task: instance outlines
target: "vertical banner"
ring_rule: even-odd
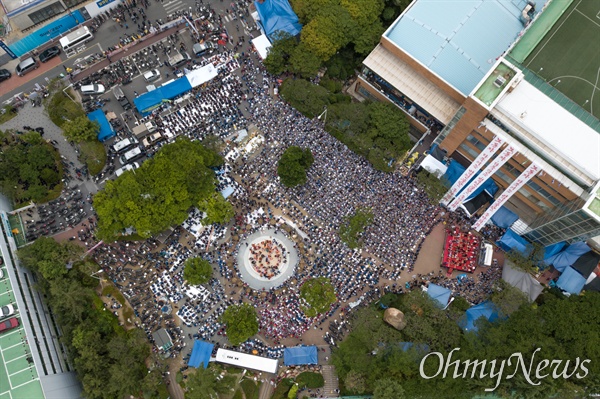
[[[488,179],[492,177],[494,173],[512,157],[516,153],[516,149],[509,145],[473,180],[469,186],[462,191],[459,196],[454,199],[449,206],[450,211],[454,211],[463,203]]]
[[[18,58],[16,54],[3,42],[5,41],[0,40],[0,47],[5,50],[6,53],[13,59],[14,59]]]
[[[505,141],[497,135],[490,143],[476,158],[460,177],[452,186],[448,192],[444,196],[440,202],[444,205],[448,204],[453,197],[457,195],[460,190],[465,186],[478,170],[480,170],[487,161]]]
[[[505,190],[477,221],[472,227],[475,231],[480,231],[482,227],[486,224],[495,212],[503,205],[521,188],[542,169],[533,162],[518,178],[514,180],[512,184]]]

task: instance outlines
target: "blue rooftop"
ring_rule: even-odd
[[[475,87],[498,59],[518,37],[524,26],[521,17],[522,11],[527,5],[527,0],[416,0],[409,9],[388,29],[385,36],[462,93],[467,96]],[[547,0],[537,0],[536,5],[536,12],[540,11]]]

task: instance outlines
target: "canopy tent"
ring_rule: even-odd
[[[88,119],[92,121],[97,121],[100,126],[100,130],[98,134],[98,140],[102,142],[107,140],[115,136],[115,132],[112,126],[109,122],[104,112],[101,108],[88,114],[87,115]]]
[[[502,237],[497,242],[498,246],[500,246],[503,250],[508,251],[512,249],[517,251],[526,256],[530,254],[531,248],[526,240],[513,231],[508,229]]]
[[[465,167],[461,165],[458,161],[452,160],[448,166],[444,176],[450,183],[452,185],[459,179],[466,169]],[[465,202],[470,200],[476,197],[483,192],[486,192],[492,199],[498,190],[498,187],[492,178],[488,178],[485,182],[478,187],[467,199]],[[457,195],[461,192],[478,176],[480,172],[474,173],[474,175],[465,186],[461,189]]]
[[[267,59],[268,51],[271,47],[271,43],[266,35],[263,34],[251,40],[252,43],[254,47],[258,53],[261,59],[263,59],[263,61],[266,57]]]
[[[288,0],[264,0],[263,2],[255,1],[254,3],[256,7],[262,27],[266,35],[272,40],[277,37],[276,33],[280,31],[286,32],[292,36],[297,36],[300,32],[302,27]]]
[[[578,258],[572,266],[576,270],[584,277],[587,279],[598,266],[600,262],[600,255],[593,251],[589,251]]]
[[[195,340],[193,349],[189,360],[188,365],[197,369],[202,363],[204,368],[207,368],[211,357],[212,352],[214,348],[214,344],[199,340]]]
[[[520,290],[527,295],[530,301],[533,302],[540,295],[543,290],[543,286],[530,274],[516,269],[509,260],[505,260],[502,272],[502,279],[512,286]]]
[[[476,320],[483,317],[489,321],[492,322],[498,319],[498,314],[497,310],[495,306],[492,302],[484,302],[480,304],[472,307],[467,310],[464,316],[460,319],[458,324],[462,328],[467,331],[471,331],[475,332],[479,329],[475,324]]]
[[[218,70],[212,63],[197,69],[193,70],[185,76],[188,80],[191,86],[192,87],[196,87],[201,85],[211,80],[218,75]]]
[[[513,212],[504,206],[502,206],[492,215],[491,219],[493,223],[497,226],[501,228],[509,228],[512,224],[518,220],[518,216]]]
[[[556,283],[558,287],[567,292],[578,295],[581,291],[586,283],[586,279],[578,272],[574,269],[568,265]]]
[[[449,300],[452,293],[450,289],[431,283],[430,283],[428,287],[427,292],[430,297],[436,301],[436,304],[443,308],[443,307],[447,306]]]
[[[467,213],[470,216],[477,212],[480,208],[489,202],[493,199],[486,191],[482,191],[476,196],[464,202],[461,206]]]
[[[573,265],[580,256],[590,251],[590,247],[584,242],[577,242],[570,245],[565,249],[550,257],[544,260],[546,263],[555,267],[558,271],[563,272],[566,267]]]
[[[285,348],[284,353],[284,363],[286,366],[305,365],[316,365],[318,362],[318,352],[316,346],[296,346],[298,347]]]
[[[547,260],[563,250],[567,245],[567,243],[563,241],[564,242],[559,242],[545,247],[544,250],[544,258],[543,260],[545,264]]]
[[[437,176],[443,176],[446,172],[447,166],[431,155],[427,155],[421,162],[420,167]]]
[[[234,188],[231,186],[226,186],[221,192],[221,193],[226,200],[234,191]]]
[[[433,144],[430,149],[429,151],[429,155],[433,156],[435,159],[443,163],[444,162],[444,158],[447,156],[447,152],[439,147],[438,144]]]

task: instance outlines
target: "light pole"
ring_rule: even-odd
[[[444,310],[446,310],[449,306],[455,299],[455,297],[451,297],[448,303],[443,309]]]

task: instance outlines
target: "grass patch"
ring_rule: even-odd
[[[177,371],[176,376],[176,382],[179,384],[181,384],[183,380],[183,373],[181,371]]]
[[[246,399],[258,399],[258,395],[259,393],[258,388],[256,384],[253,380],[247,379],[243,379],[240,384],[244,392]]]
[[[109,295],[115,298],[121,305],[125,305],[126,302],[124,296],[112,285],[106,285],[102,290],[102,294],[103,296],[107,296]]]
[[[16,116],[18,112],[14,107],[10,105],[7,105],[3,107],[1,112],[0,113],[0,124],[7,122],[12,119]]]
[[[81,151],[80,154],[80,159],[87,167],[89,174],[93,176],[100,173],[103,169],[106,163],[106,157],[107,159],[106,151],[104,145],[100,142],[96,140],[92,141],[86,142],[81,142],[79,145]]]
[[[56,89],[58,90],[50,99],[46,104],[46,110],[49,117],[53,123],[60,127],[68,120],[73,120],[81,116],[85,116],[85,113],[81,105],[67,97],[61,89]],[[69,94],[72,98],[74,94],[71,89],[68,89]]]
[[[324,379],[321,373],[311,372],[303,372],[296,377],[296,383],[298,383],[301,389],[306,387],[311,389],[323,387],[324,385]]]
[[[232,399],[243,399],[243,395],[241,390],[238,389],[235,393]]]

